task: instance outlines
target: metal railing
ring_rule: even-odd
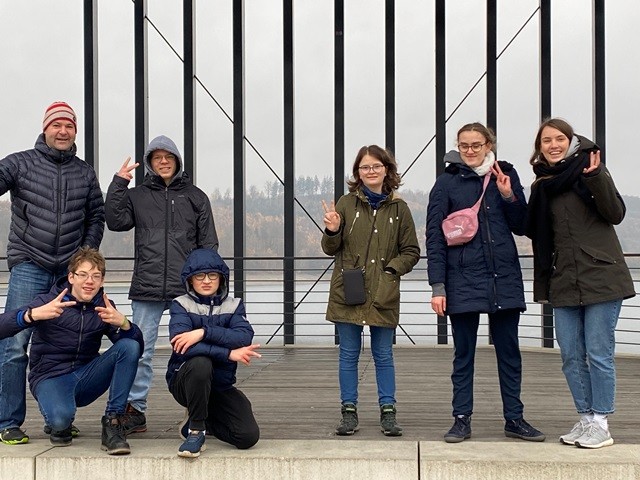
[[[244,271],[244,290],[231,293],[244,298],[248,318],[255,330],[255,341],[264,345],[332,345],[335,341],[335,329],[332,323],[325,320],[325,313],[333,264],[332,257],[294,257],[295,279],[293,292],[284,292],[284,257],[244,257],[243,261]],[[401,290],[400,325],[397,330],[396,341],[398,345],[435,345],[439,343],[452,343],[449,330],[444,340],[438,333],[438,318],[430,308],[431,289],[427,281],[426,258],[422,257],[412,272],[402,277]],[[553,329],[545,328],[545,317],[549,325],[551,319],[544,315],[542,305],[532,302],[532,256],[521,256],[527,310],[521,316],[519,333],[521,345],[534,347],[557,346],[552,336]],[[617,329],[617,352],[640,353],[640,296],[624,301]],[[109,258],[106,264],[108,269],[105,288],[110,297],[126,315],[131,313],[130,302],[127,297],[133,262],[133,258]],[[637,289],[640,282],[640,254],[625,255]],[[0,266],[0,303],[4,305],[8,275],[5,262],[4,270]],[[482,315],[479,333],[479,343],[490,343],[486,314]],[[160,324],[159,345],[168,344],[168,311]],[[285,321],[290,318],[294,319],[289,331],[293,331],[293,342],[285,334]],[[226,258],[232,273],[231,283],[233,287],[233,258]],[[294,298],[292,305],[285,305],[284,297]],[[286,310],[295,312],[292,317],[284,314]]]

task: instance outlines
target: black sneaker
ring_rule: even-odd
[[[342,405],[341,410],[342,418],[336,430],[336,435],[343,436],[349,435],[353,435],[359,429],[358,424],[358,419],[357,408],[354,404],[349,403]]]
[[[72,424],[70,428],[72,437],[75,438],[79,436],[80,432],[78,428],[74,425]],[[44,433],[48,435],[52,434],[52,429],[49,425],[45,424],[43,428]]]
[[[382,433],[386,436],[401,436],[403,429],[397,424],[396,417],[396,410],[395,405],[391,404],[387,404],[380,407],[380,424]]]
[[[523,440],[541,442],[545,440],[545,435],[541,432],[533,427],[522,418],[515,420],[506,420],[504,432],[506,437],[522,439]]]
[[[71,426],[61,431],[52,431],[50,434],[50,444],[55,447],[61,447],[70,446],[72,442],[72,435]]]
[[[455,417],[453,426],[450,429],[444,436],[445,442],[450,443],[458,443],[470,438],[471,436],[471,417],[467,415],[459,415]]]
[[[106,451],[109,455],[115,455],[130,454],[130,447],[126,440],[123,425],[123,421],[124,415],[104,415],[101,420],[102,426],[102,438],[101,449]]]
[[[124,416],[123,414],[122,425],[125,435],[130,435],[128,434],[147,432],[146,419],[145,414],[132,407],[131,404],[128,404]]]
[[[25,444],[29,442],[29,436],[23,431],[17,427],[12,427],[0,431],[0,441],[5,444],[10,445]]]

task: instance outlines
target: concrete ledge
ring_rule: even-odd
[[[442,442],[420,442],[398,439],[374,441],[351,439],[301,440],[262,440],[251,450],[239,450],[207,437],[207,449],[198,459],[186,459],[176,456],[180,440],[130,439],[132,454],[128,456],[110,456],[101,451],[99,439],[81,437],[65,448],[52,448],[45,440],[37,440],[27,445],[13,446],[0,445],[0,471],[3,478],[18,478],[26,480],[66,480],[70,478],[94,480],[152,480],[197,478],[222,479],[334,480],[419,480],[477,480],[526,479],[601,480],[607,478],[619,480],[640,480],[640,446],[625,444],[594,450],[579,449],[554,442],[532,443],[517,441],[469,441],[453,445]]]
[[[556,478],[566,480],[601,480],[607,478],[619,480],[640,480],[640,445],[615,445],[597,450],[581,449],[551,441],[540,443],[516,441],[510,442],[488,442],[466,441],[460,444],[452,445],[441,442],[420,442],[420,479],[457,480],[546,479]]]
[[[99,442],[95,440],[76,440],[72,447],[47,451],[36,458],[36,479],[57,480],[76,478],[95,480],[125,480],[205,478],[210,479],[229,479],[233,478],[298,480],[307,479],[340,479],[359,480],[418,479],[418,447],[416,442],[317,440],[305,441],[263,440],[250,450],[238,450],[208,437],[206,450],[198,459],[186,459],[176,456],[180,441],[131,439],[132,454],[128,456],[109,456],[99,450]],[[3,478],[14,478],[6,475],[3,470]]]

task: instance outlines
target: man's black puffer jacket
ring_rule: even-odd
[[[103,236],[105,217],[103,197],[94,169],[76,156],[76,145],[66,152],[47,146],[43,133],[37,139],[34,149],[10,154],[0,162],[0,195],[11,191],[11,223],[7,253],[9,268],[26,261],[32,261],[46,270],[55,271],[66,267],[71,256],[82,246],[99,247]]]

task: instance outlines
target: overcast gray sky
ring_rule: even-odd
[[[4,44],[0,56],[1,158],[14,151],[31,148],[40,129],[44,108],[54,100],[68,101],[80,116],[79,155],[84,157],[83,118],[82,0],[32,0],[24,2],[0,0],[0,30]],[[333,0],[296,0],[295,5],[296,175],[331,175],[333,151]],[[402,172],[434,134],[434,1],[396,0],[396,153]],[[384,0],[346,0],[345,4],[346,156],[347,171],[358,148],[364,144],[384,144]],[[99,174],[103,191],[126,156],[132,155],[134,130],[133,91],[133,3],[129,0],[99,2],[99,47],[100,145]],[[636,175],[629,175],[640,108],[640,58],[632,53],[640,42],[640,3],[614,0],[607,2],[607,159],[619,189],[626,195],[640,195]],[[280,0],[246,0],[246,126],[247,136],[282,178],[282,25]],[[538,122],[538,19],[537,15],[498,61],[498,136],[499,156],[515,164],[525,185],[532,180],[528,159]],[[592,136],[592,42],[591,0],[564,0],[553,3],[553,113],[570,121],[579,133]],[[447,2],[447,109],[449,113],[484,72],[485,0],[453,0]],[[196,3],[197,74],[226,112],[232,115],[231,1],[209,0]],[[167,134],[182,148],[182,64],[151,26],[149,30],[149,135]],[[202,88],[198,87],[197,184],[206,191],[231,188],[232,125]],[[502,49],[539,4],[534,0],[498,1],[498,51]],[[180,0],[149,0],[149,17],[178,51],[182,51]],[[483,81],[448,124],[448,141],[453,148],[456,130],[464,123],[485,119],[485,85]],[[434,179],[434,145],[430,146],[405,178],[407,188],[428,190]],[[247,147],[248,182],[261,186],[274,179],[255,154]]]

